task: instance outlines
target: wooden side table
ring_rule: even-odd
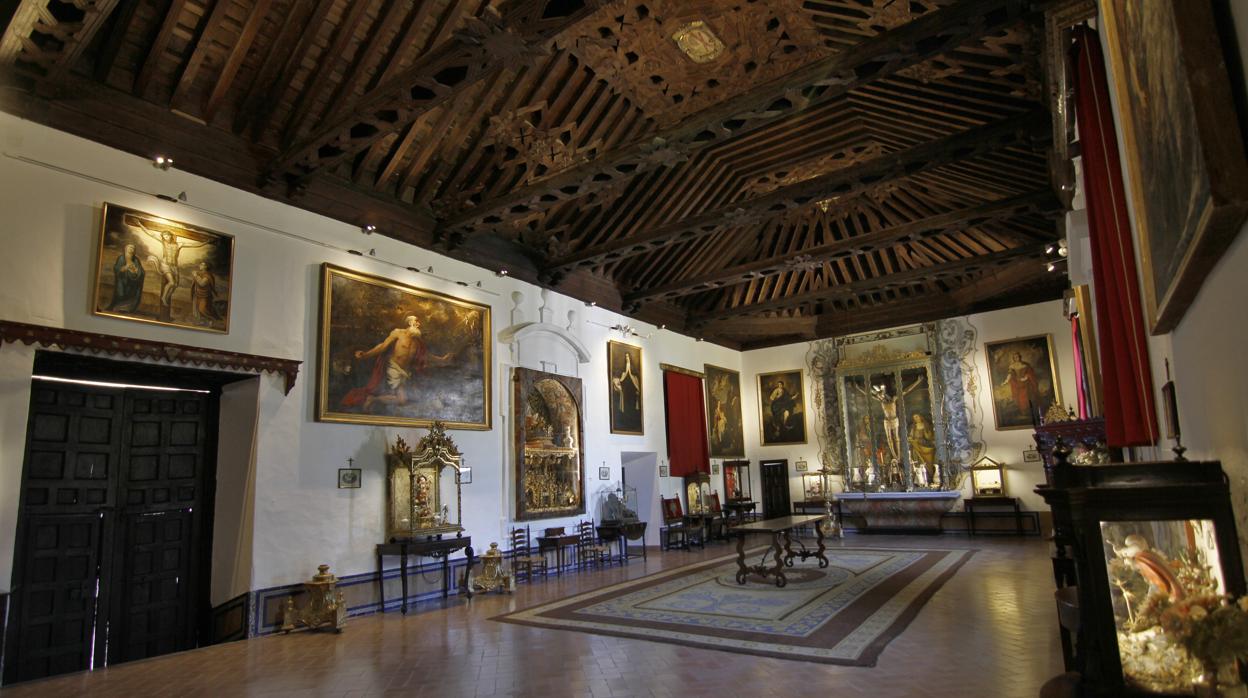
[[[1019,498],[1015,497],[1003,496],[978,496],[964,500],[964,510],[967,514],[969,531],[970,536],[976,535],[975,516],[978,509],[985,507],[997,507],[1012,508],[1015,516],[1016,528],[1016,535],[1024,535]]]
[[[457,550],[464,549],[467,562],[467,569],[471,570],[474,563],[474,554],[469,536],[456,538],[420,540],[416,539],[397,539],[392,542],[377,544],[376,551],[381,610],[385,610],[384,573],[383,560],[384,556],[399,556],[402,596],[401,612],[406,615],[408,608],[407,562],[409,556],[418,556],[440,558],[442,562],[442,596],[447,599],[450,585],[449,560],[450,555]],[[472,593],[471,588],[465,584],[465,592],[471,599]]]
[[[564,559],[564,552],[567,547],[578,545],[580,539],[578,534],[564,534],[553,536],[540,536],[535,538],[538,545],[539,554],[545,556],[546,553],[553,550],[556,554],[557,567],[556,572],[557,576],[561,576],[565,564]]]

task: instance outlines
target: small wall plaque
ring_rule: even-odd
[[[362,468],[340,468],[338,471],[338,489],[355,489],[361,487],[362,475]]]

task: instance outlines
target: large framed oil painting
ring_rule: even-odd
[[[991,386],[991,396],[997,430],[1033,428],[1052,404],[1062,404],[1061,393],[1051,335],[1045,334],[984,344]]]
[[[740,380],[739,372],[708,364],[704,365],[709,455],[712,458],[744,457],[743,419]]]
[[[643,413],[642,351],[638,346],[613,341],[608,341],[608,363],[610,396],[609,411],[611,433],[635,435],[644,434]]]
[[[513,397],[515,464],[516,520],[532,520],[585,514],[583,452],[583,395],[581,379],[536,370],[517,367],[513,376],[514,390]]]
[[[486,430],[490,429],[490,361],[491,307],[325,263],[322,267],[320,333],[316,417],[318,421],[421,427],[441,420],[448,428]]]
[[[97,254],[92,312],[97,315],[212,332],[229,333],[234,243],[233,236],[106,202],[103,207]]]
[[[803,444],[807,442],[803,380],[803,370],[797,370],[758,374],[761,435],[761,443],[765,446],[793,444]]]
[[[1153,334],[1166,333],[1176,326],[1214,265],[1234,239],[1248,213],[1248,167],[1218,29],[1212,0],[1100,0],[1100,22],[1105,34],[1105,48],[1119,98],[1126,164],[1131,176],[1136,225],[1141,247],[1143,285]]]

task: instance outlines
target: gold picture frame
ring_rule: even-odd
[[[760,442],[762,446],[807,444],[806,415],[804,385],[804,373],[802,369],[757,374],[760,415]]]
[[[607,352],[609,411],[610,432],[614,434],[633,435],[644,435],[644,403],[642,359],[642,347],[609,339]]]
[[[1236,237],[1248,212],[1248,166],[1243,157],[1244,147],[1213,7],[1211,0],[1097,0],[1106,56],[1118,97],[1126,169],[1129,173],[1142,264],[1141,277],[1152,335],[1170,332],[1179,322],[1218,260]]]
[[[325,263],[321,275],[321,298],[315,417],[318,421],[396,426],[428,427],[438,420],[451,429],[484,430],[491,429],[491,306]]]
[[[1031,429],[1053,404],[1062,405],[1060,378],[1051,334],[1041,334],[985,343],[985,357],[989,378],[989,394],[993,408],[996,430]]]
[[[195,330],[228,334],[232,291],[234,239],[231,235],[114,204],[104,203],[101,214],[90,312],[94,315]]]

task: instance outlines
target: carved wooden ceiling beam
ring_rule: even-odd
[[[891,226],[852,237],[782,255],[777,255],[652,287],[626,295],[623,302],[628,305],[656,300],[671,300],[688,295],[722,288],[825,262],[832,262],[893,245],[921,240],[946,234],[955,229],[974,227],[1026,214],[1056,211],[1060,205],[1050,190],[1046,188],[1007,199],[989,202]]]
[[[999,122],[935,140],[852,167],[836,171],[780,189],[762,197],[736,202],[658,227],[642,235],[612,241],[554,260],[549,268],[552,279],[576,269],[591,268],[672,245],[709,236],[723,231],[758,224],[779,214],[831,197],[844,197],[870,190],[889,180],[903,178],[950,163],[991,153],[1008,145],[1033,139],[1038,141],[1047,140],[1048,118],[1043,111],[1034,111]]]
[[[864,40],[860,45],[815,62],[779,80],[762,85],[692,116],[670,129],[606,153],[591,162],[485,202],[445,223],[442,236],[450,246],[460,243],[464,237],[498,230],[510,217],[543,211],[558,203],[584,196],[656,167],[685,161],[695,152],[794,116],[811,107],[826,103],[857,88],[944,53],[971,40],[1000,29],[1054,0],[970,0],[933,12],[883,34]]]
[[[358,99],[351,109],[332,122],[316,129],[311,136],[281,153],[269,167],[270,178],[285,174],[297,183],[320,171],[326,171],[385,137],[402,129],[436,106],[447,103],[451,98],[490,75],[525,62],[545,51],[547,41],[598,9],[607,0],[510,0],[498,11],[489,6],[449,40],[422,56],[408,68],[398,73]]]
[[[918,283],[944,280],[959,276],[981,272],[990,272],[995,268],[1030,258],[1038,261],[1044,258],[1046,243],[1035,243],[988,254],[959,259],[945,263],[913,268],[859,281],[822,288],[764,302],[750,304],[708,313],[700,313],[696,319],[690,320],[693,326],[706,326],[718,320],[733,317],[785,310],[813,303],[825,303],[836,300],[853,298],[864,294],[905,287]]]
[[[49,86],[58,83],[74,64],[117,5],[117,0],[24,0],[16,10],[0,43],[0,66],[10,67],[34,78],[38,82]]]

